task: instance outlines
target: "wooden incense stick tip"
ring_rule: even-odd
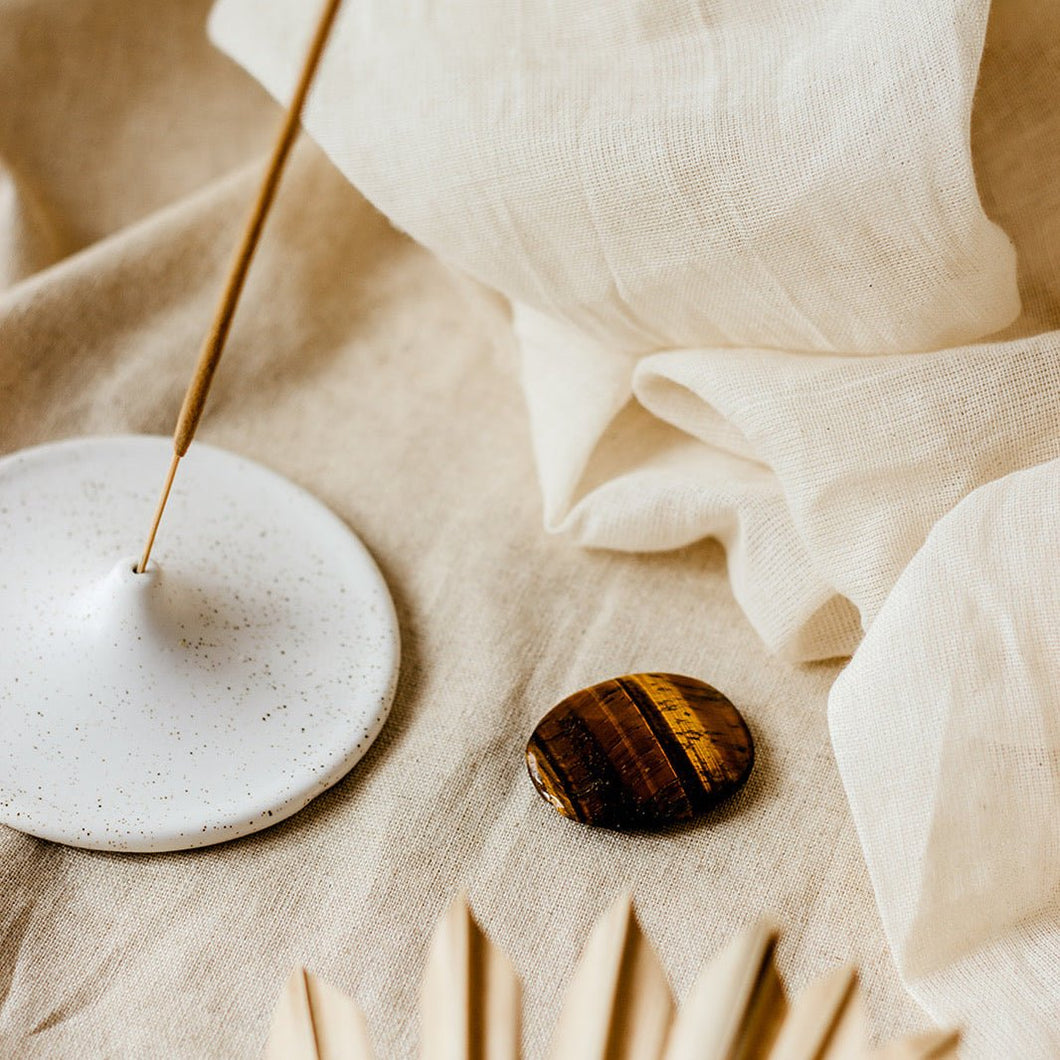
[[[146,545],[140,561],[134,569],[136,573],[141,574],[146,571],[150,556],[158,530],[172,487],[177,469],[182,455],[175,452],[164,484]]]

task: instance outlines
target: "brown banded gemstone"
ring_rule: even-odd
[[[694,678],[664,673],[640,673],[597,683],[564,699],[540,721],[527,743],[526,758],[530,776],[539,794],[560,813],[579,822],[616,829],[637,828],[690,819],[729,797],[745,783],[754,763],[753,739],[741,715],[727,698],[711,686]]]

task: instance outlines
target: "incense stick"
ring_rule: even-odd
[[[247,274],[298,130],[302,111],[336,16],[341,0],[326,0],[279,134],[275,142],[263,179],[240,240],[209,330],[203,344],[194,374],[186,392],[174,432],[174,454],[142,557],[135,569],[137,573],[145,572],[180,460],[186,453],[195,434],[216,369],[220,360]]]

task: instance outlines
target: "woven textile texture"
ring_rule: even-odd
[[[974,492],[939,522],[901,577],[855,657],[832,688],[829,711],[834,747],[881,902],[885,925],[906,979],[931,1009],[973,1014],[974,1042],[983,1056],[1052,1057],[1060,1052],[1057,1017],[1060,976],[1060,930],[1055,899],[1060,860],[1056,807],[1060,802],[1060,579],[1054,559],[1060,546],[1060,460],[1007,476]]]
[[[1060,8],[1032,2],[819,0],[620,0],[602,5],[368,2],[347,11],[306,120],[315,137],[346,176],[402,230],[511,300],[546,526],[584,545],[641,552],[677,549],[708,536],[723,543],[733,595],[770,651],[801,662],[851,654],[864,636],[874,664],[857,662],[832,703],[837,753],[896,960],[909,986],[937,1017],[968,1024],[971,1056],[1060,1054],[1060,978],[1055,905],[1060,767],[1052,732],[1059,656],[1034,639],[1056,623],[1046,597],[996,569],[999,556],[1026,557],[1032,584],[1048,552],[1026,547],[1026,522],[1010,526],[1002,493],[977,489],[1060,456],[1060,150]],[[218,0],[210,25],[215,38],[274,94],[284,96],[311,12],[287,0],[261,18],[251,0]],[[968,499],[902,586],[909,623],[890,594],[936,523]],[[998,539],[973,562],[955,544],[963,531],[979,540],[987,524]],[[988,673],[1004,725],[980,701],[972,675]],[[882,714],[894,728],[885,755],[874,737]],[[1060,505],[1056,492],[1038,488],[1035,503]],[[889,664],[886,698],[871,684]],[[886,632],[873,633],[882,607],[891,615]],[[980,588],[991,607],[963,606]]]
[[[202,438],[264,462],[320,496],[364,537],[391,583],[403,631],[403,671],[393,714],[379,742],[348,779],[291,820],[253,838],[192,854],[134,857],[66,850],[5,829],[0,836],[0,1056],[252,1057],[261,1053],[270,1011],[293,964],[302,963],[359,999],[381,1058],[416,1055],[418,983],[431,926],[460,887],[526,983],[525,1055],[542,1057],[579,945],[620,888],[630,889],[679,997],[723,940],[765,911],[786,926],[780,965],[794,991],[843,960],[860,964],[876,1037],[892,1039],[925,1023],[901,979],[938,1018],[965,1023],[972,1060],[1057,1055],[1057,911],[1056,603],[1050,468],[1004,476],[1058,455],[1059,12],[1027,0],[925,4],[792,3],[595,5],[347,4],[307,117],[309,132],[281,189],[201,430]],[[280,111],[251,78],[207,44],[205,0],[0,0],[0,452],[79,433],[169,432]],[[532,725],[556,700],[595,680],[642,669],[680,670],[713,682],[747,713],[760,754],[748,789],[702,824],[653,837],[592,832],[561,820],[535,797],[520,758]],[[213,36],[279,96],[288,89],[315,5],[224,1],[212,14]],[[867,639],[831,697],[832,753],[825,710],[837,663],[790,664],[851,651]]]
[[[348,779],[286,823],[239,842],[188,854],[124,856],[69,850],[0,828],[0,1056],[24,1058],[253,1058],[261,1055],[271,1011],[293,966],[300,963],[359,999],[380,1060],[409,1060],[417,1054],[419,979],[433,925],[460,887],[525,982],[525,1057],[542,1058],[580,945],[622,888],[629,888],[678,998],[689,990],[699,966],[738,929],[767,912],[785,927],[780,964],[793,992],[846,960],[861,965],[873,1031],[883,1041],[927,1022],[901,986],[890,956],[828,738],[824,703],[836,666],[789,667],[768,654],[732,599],[721,549],[709,543],[646,557],[581,550],[544,534],[508,307],[393,230],[308,139],[301,140],[279,193],[200,429],[201,438],[263,462],[314,492],[360,533],[382,566],[397,602],[404,648],[398,698],[381,738]],[[203,0],[0,0],[0,393],[0,452],[81,433],[169,432],[280,113],[252,79],[208,44]],[[521,756],[538,717],[569,692],[620,673],[651,669],[682,671],[712,681],[742,707],[757,737],[758,766],[742,796],[701,824],[655,837],[594,832],[563,820],[535,796]],[[130,530],[130,553],[142,544],[148,513]],[[156,559],[178,565],[161,531]]]

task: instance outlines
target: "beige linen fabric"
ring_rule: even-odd
[[[309,126],[346,175],[404,229],[511,297],[547,526],[586,544],[643,552],[677,548],[710,535],[724,543],[734,596],[768,647],[795,660],[850,653],[933,525],[976,487],[1060,454],[1056,158],[1060,118],[1051,93],[1060,72],[1060,15],[1052,4],[998,3],[982,58],[987,2],[873,4],[859,0],[699,5],[626,1],[575,13],[553,6],[455,4],[358,5],[344,20],[308,116]],[[995,997],[995,982],[1032,963],[1045,993],[1060,991],[1054,958],[1037,965],[1025,933],[1004,931],[1017,913],[1000,914],[1013,848],[975,842],[982,806],[1030,864],[1018,905],[1019,915],[1050,924],[1055,856],[1055,759],[1047,732],[1011,719],[1027,755],[1050,764],[1044,776],[1019,777],[1003,766],[1005,738],[978,755],[975,696],[953,674],[966,663],[953,652],[900,671],[904,722],[888,755],[875,750],[872,710],[886,710],[869,679],[853,677],[833,706],[839,757],[896,957],[910,984],[936,1015],[968,1022],[976,1055],[993,1056],[1012,1046],[1012,1027],[1032,1023],[1021,1055],[1051,1055],[1060,1033],[1031,982]],[[276,94],[285,93],[310,12],[290,1],[258,19],[247,0],[219,0],[212,17],[213,34]],[[987,898],[941,915],[938,880],[962,879],[982,874]],[[994,636],[987,620],[949,609],[935,644],[957,643]],[[882,667],[900,639],[900,616],[874,657]],[[928,734],[918,723],[918,701],[947,721]],[[935,823],[920,844],[907,842],[909,817]],[[1036,676],[1049,688],[1055,663],[1045,653]],[[1014,666],[1026,645],[1013,636],[1006,649]],[[921,580],[916,600],[947,588]],[[946,761],[943,772],[924,764],[927,750]],[[930,910],[907,931],[908,907]],[[1027,605],[1014,591],[1004,604],[1017,614]]]
[[[835,667],[792,668],[770,657],[732,600],[720,548],[708,543],[653,557],[583,552],[543,533],[507,307],[392,230],[307,140],[299,146],[267,232],[202,427],[202,438],[265,462],[317,494],[359,531],[384,568],[397,602],[405,647],[395,710],[377,745],[347,780],[287,823],[244,841],[189,854],[122,856],[71,850],[0,829],[0,1055],[16,1057],[252,1057],[261,1053],[271,1008],[292,965],[301,961],[362,1003],[379,1057],[415,1055],[417,980],[432,925],[458,887],[466,886],[476,911],[526,981],[526,1056],[541,1057],[578,949],[593,921],[622,887],[630,887],[679,996],[689,988],[699,964],[737,928],[770,911],[787,926],[780,961],[793,989],[848,958],[862,965],[873,1029],[885,1038],[924,1024],[894,973],[825,729],[825,698]],[[0,452],[79,433],[169,431],[279,112],[250,80],[206,43],[202,0],[0,0],[0,139],[4,288],[0,296]],[[562,820],[534,796],[520,757],[531,725],[559,697],[594,680],[645,667],[682,670],[715,682],[744,709],[758,741],[759,764],[745,793],[703,824],[655,837],[590,832]]]
[[[850,653],[866,629],[877,668],[894,660],[891,709],[868,677],[853,677],[833,706],[838,756],[895,954],[908,982],[937,1016],[969,1024],[971,1056],[1052,1056],[1060,1052],[1060,1007],[1043,1007],[1042,996],[1060,996],[1055,943],[1056,758],[1048,724],[1057,657],[1034,649],[1033,630],[1056,621],[1049,609],[1033,611],[1013,580],[991,616],[952,607],[950,581],[922,576],[904,595],[915,640],[918,608],[937,592],[935,655],[900,665],[901,614],[873,641],[873,621],[934,525],[980,486],[1060,456],[1059,212],[1060,7],[1012,0],[994,6],[985,56],[987,0],[935,2],[622,0],[575,9],[563,4],[360,2],[345,14],[306,121],[343,173],[402,229],[511,298],[547,526],[587,545],[640,552],[680,548],[709,535],[724,543],[734,596],[768,648],[793,660],[814,660]],[[285,95],[312,12],[294,0],[280,0],[263,20],[250,0],[218,0],[210,25],[217,40],[277,95]],[[1029,651],[1037,668],[1008,723],[982,748],[982,727],[995,721],[960,672],[986,663],[1006,616],[1013,616],[997,670],[1019,674]],[[875,713],[893,709],[898,727],[888,755],[874,747]],[[996,512],[997,551],[1021,554],[1024,542]],[[962,577],[991,586],[991,551]],[[1005,882],[1017,854],[1028,866],[1017,898]],[[1024,774],[1007,767],[1012,744],[1039,766]],[[969,661],[943,645],[982,643],[986,657]],[[1021,916],[1036,925],[1034,938],[1008,927]],[[925,824],[920,841],[910,838],[911,819]]]

